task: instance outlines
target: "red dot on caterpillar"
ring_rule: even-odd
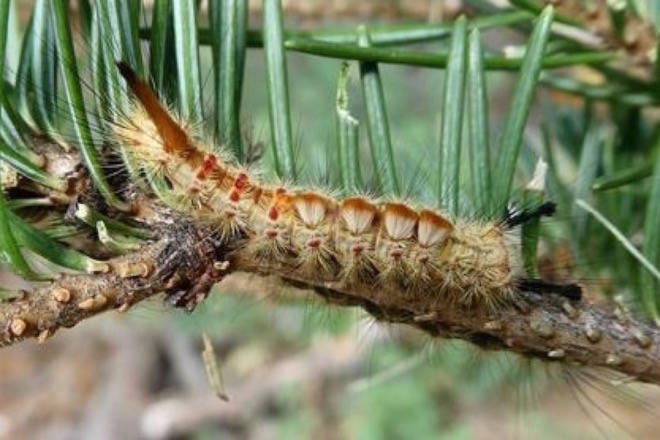
[[[399,260],[403,255],[403,250],[401,249],[395,249],[390,252],[390,257],[395,260]]]
[[[198,180],[204,180],[214,171],[218,168],[218,163],[217,159],[215,155],[209,155],[211,154],[205,156],[202,164],[196,176]]]
[[[308,247],[316,249],[319,248],[322,243],[322,240],[318,238],[314,238],[309,240],[308,239],[307,245]]]
[[[276,207],[275,206],[271,206],[268,211],[268,216],[271,221],[275,221],[278,219],[279,215],[279,213]]]
[[[352,247],[352,250],[353,252],[356,256],[361,254],[364,250],[364,246],[358,245],[356,245]]]
[[[245,187],[248,181],[248,176],[244,172],[240,172],[236,177],[234,183],[234,187],[239,190],[243,190]]]
[[[229,200],[236,203],[237,202],[239,201],[241,196],[239,191],[235,190],[232,190],[229,195]]]

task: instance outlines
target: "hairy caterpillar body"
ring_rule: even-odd
[[[132,114],[118,119],[114,126],[115,142],[129,147],[143,165],[166,177],[175,190],[177,208],[216,229],[222,241],[241,240],[241,258],[246,259],[256,266],[268,267],[286,278],[314,279],[321,283],[339,283],[346,288],[370,288],[378,295],[403,295],[417,293],[428,295],[447,304],[490,308],[512,301],[517,288],[523,285],[532,286],[519,271],[517,240],[509,231],[511,227],[524,221],[523,217],[486,222],[451,219],[441,212],[429,209],[416,210],[404,203],[391,201],[379,202],[366,197],[350,197],[340,200],[323,193],[265,185],[253,179],[246,170],[229,165],[228,161],[185,131],[184,124],[176,120],[158,101],[147,85],[139,79],[127,65],[119,63],[119,69],[141,104],[135,105]]]

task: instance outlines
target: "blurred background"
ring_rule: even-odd
[[[308,292],[293,289],[276,280],[238,274],[219,283],[211,297],[190,314],[168,308],[155,298],[123,314],[111,312],[56,335],[43,345],[30,341],[0,350],[0,438],[91,439],[119,438],[336,439],[636,438],[657,438],[660,391],[649,386],[612,386],[606,374],[536,365],[501,353],[481,353],[461,342],[432,340],[416,330],[377,323],[359,309],[328,308]],[[381,69],[394,149],[412,193],[424,200],[425,158],[435,154],[442,97],[442,71],[382,64]],[[321,184],[329,179],[326,169],[335,145],[335,98],[340,61],[289,53],[288,58],[291,102],[297,150],[304,168],[303,182]],[[284,1],[286,24],[297,27],[367,23],[434,22],[450,20],[469,9],[461,0],[313,1]],[[256,146],[268,143],[268,113],[262,50],[248,50],[243,103],[244,128]],[[531,175],[536,152],[542,148],[540,125],[549,110],[569,120],[582,109],[569,95],[542,90],[537,100],[545,104],[535,109],[528,131],[527,174]],[[511,94],[513,74],[489,72],[491,132],[497,133]],[[212,341],[228,401],[221,400],[209,384],[202,356],[202,333]],[[10,39],[9,59],[16,58],[33,2],[17,2],[11,22],[17,39]],[[524,36],[500,29],[484,32],[483,41],[494,47],[524,43]],[[349,84],[350,111],[359,118],[363,115],[358,79],[354,71]],[[261,2],[250,1],[250,24],[260,26]],[[5,273],[0,285],[10,287],[15,280]],[[420,45],[426,51],[443,46],[442,42]],[[200,21],[205,21],[206,2],[200,2]],[[565,168],[569,182],[576,178],[570,164]],[[202,50],[202,60],[210,64],[208,48]]]

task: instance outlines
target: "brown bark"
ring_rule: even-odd
[[[0,347],[31,337],[37,337],[41,343],[62,327],[67,328],[72,327],[83,320],[110,309],[127,310],[130,306],[147,298],[163,292],[175,293],[189,290],[213,263],[213,247],[197,235],[203,232],[188,224],[171,226],[169,231],[158,241],[144,247],[140,251],[108,261],[109,271],[105,273],[65,275],[45,286],[36,289],[32,292],[24,292],[16,298],[0,303]]]

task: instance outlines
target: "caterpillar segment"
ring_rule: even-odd
[[[327,283],[379,295],[430,295],[442,304],[491,308],[510,302],[519,286],[538,287],[543,283],[525,282],[521,273],[515,273],[518,249],[509,230],[531,217],[548,213],[548,207],[532,212],[509,213],[503,221],[482,222],[453,219],[439,211],[427,209],[417,210],[402,202],[382,202],[365,197],[350,197],[340,200],[319,192],[264,185],[251,177],[247,170],[230,165],[231,161],[214,152],[186,131],[168,109],[160,104],[151,89],[122,62],[119,69],[140,103],[129,118],[119,120],[114,126],[115,141],[131,148],[147,169],[156,170],[169,181],[180,202],[176,208],[199,221],[212,225],[221,241],[234,245],[235,253],[270,272],[292,279]],[[552,285],[547,282],[539,292],[553,291]]]
[[[415,264],[412,266],[414,283],[412,287],[417,290],[424,291],[433,291],[433,280],[439,280],[442,276],[443,267],[439,264],[448,256],[442,254],[447,251],[448,246],[442,246],[449,237],[453,229],[453,225],[445,218],[430,210],[424,209],[419,214],[417,233],[418,244],[412,251],[412,257]],[[442,289],[447,289],[446,282]]]
[[[378,271],[375,256],[375,245],[377,234],[375,226],[379,218],[378,208],[363,198],[354,197],[345,199],[340,202],[337,225],[337,235],[343,238],[336,240],[337,251],[340,259],[343,263],[340,275],[341,279],[352,279],[359,283],[367,283],[376,278]]]
[[[340,270],[336,249],[336,241],[338,237],[335,230],[336,220],[336,201],[312,192],[303,192],[291,196],[290,200],[293,207],[294,217],[290,220],[292,253],[297,256],[294,266],[302,273],[309,277],[317,273],[322,274],[322,279],[335,279]]]
[[[287,222],[290,208],[289,198],[284,188],[278,187],[276,188],[263,188],[256,207],[249,212],[249,222],[260,236],[255,236],[253,240],[247,241],[245,245],[245,253],[247,257],[267,266],[270,262],[286,260],[292,256],[290,247],[291,239],[291,231]],[[262,215],[263,211],[267,215]]]
[[[381,208],[381,218],[375,246],[375,257],[379,275],[378,284],[391,286],[404,291],[408,291],[411,283],[408,277],[412,270],[411,251],[415,241],[415,232],[418,216],[414,210],[402,203],[385,203]]]

